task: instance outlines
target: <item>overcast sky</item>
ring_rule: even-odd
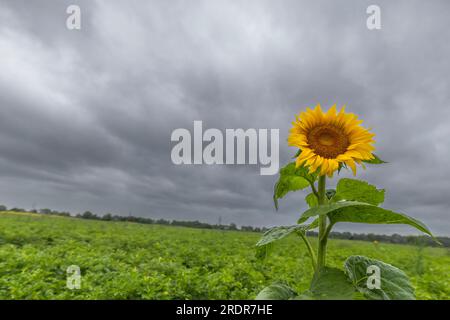
[[[75,213],[90,210],[97,213],[131,214],[156,218],[198,220],[214,223],[221,217],[223,222],[259,226],[294,224],[305,207],[303,198],[306,192],[292,193],[281,200],[278,213],[273,210],[272,192],[277,176],[260,176],[258,166],[177,166],[171,163],[171,132],[178,127],[192,130],[194,120],[202,120],[205,128],[280,128],[280,163],[287,163],[295,152],[285,141],[295,114],[319,102],[326,108],[336,103],[359,115],[376,135],[377,154],[390,163],[359,171],[359,177],[387,190],[384,207],[406,213],[423,221],[437,235],[450,235],[450,25],[448,1],[301,1],[297,0],[133,1],[36,1],[0,0],[0,202],[10,207],[49,208]],[[408,226],[373,226],[341,224],[337,230],[383,233],[417,233]],[[366,7],[377,3],[381,8],[382,30],[371,31],[366,28]],[[65,25],[69,3],[81,6],[81,30],[68,30]]]

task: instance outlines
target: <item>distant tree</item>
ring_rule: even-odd
[[[402,240],[403,240],[401,235],[397,234],[393,234],[391,237],[391,242],[394,243],[399,243],[399,244],[403,242]]]
[[[68,217],[71,216],[69,212],[55,212],[53,213],[59,216],[64,216]]]
[[[97,219],[98,217],[96,215],[89,211],[85,211],[81,216],[81,218],[86,219]]]
[[[155,223],[157,224],[166,225],[170,223],[169,221],[162,219],[158,219]]]
[[[112,216],[111,213],[106,213],[108,214],[103,215],[102,219],[108,221],[112,220]]]
[[[51,214],[52,210],[47,208],[43,208],[45,209],[41,209],[38,211],[42,214]]]
[[[4,205],[0,205],[0,211],[7,211],[7,207]]]

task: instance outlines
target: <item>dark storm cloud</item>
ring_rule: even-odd
[[[0,6],[0,147],[0,201],[10,206],[47,207],[75,212],[91,209],[100,213],[104,212],[215,222],[221,217],[224,223],[268,225],[293,223],[303,207],[301,194],[289,195],[281,201],[280,212],[274,213],[271,196],[275,176],[260,176],[258,166],[175,166],[170,162],[171,132],[180,126],[192,130],[193,120],[203,120],[204,128],[280,128],[280,163],[286,163],[295,151],[286,146],[285,140],[294,114],[320,101],[325,107],[337,102],[361,116],[377,135],[377,151],[390,164],[361,171],[361,177],[387,189],[386,207],[403,211],[426,222],[438,234],[449,234],[448,210],[450,203],[448,196],[450,173],[447,163],[450,155],[449,57],[450,51],[448,9],[447,1],[375,1],[382,8],[382,30],[367,31],[365,10],[373,1],[349,1],[344,4],[334,1],[65,1],[1,1]],[[65,9],[70,4],[79,4],[82,11],[82,30],[70,31],[65,28]],[[340,230],[387,232],[411,232],[408,227],[341,225]]]

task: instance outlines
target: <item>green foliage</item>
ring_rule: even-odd
[[[315,272],[310,289],[295,297],[295,299],[365,299],[415,299],[414,291],[406,275],[403,271],[383,262],[358,256],[348,258],[345,264],[346,275],[343,271],[335,268],[323,267]],[[384,202],[384,190],[359,180],[346,178],[339,180],[336,190],[327,190],[325,199],[326,203],[319,206],[316,192],[308,194],[305,199],[310,208],[304,212],[298,222],[299,224],[303,223],[311,217],[319,216],[327,216],[330,223],[329,230],[335,223],[340,222],[387,224],[407,224],[433,237],[431,233],[423,223],[409,216],[378,207],[378,205]],[[300,225],[288,227],[276,227],[268,231],[261,240],[259,245],[264,245],[284,237],[296,230],[301,230],[303,236],[307,229]],[[376,265],[383,274],[380,288],[369,288],[366,281],[368,279],[367,268]]]
[[[279,226],[270,229],[265,232],[261,238],[256,244],[257,248],[257,257],[260,259],[266,259],[272,250],[274,242],[284,238],[289,235],[295,232],[304,235],[306,234],[306,231],[311,230],[318,227],[318,222],[316,219],[312,224],[306,225]]]
[[[315,194],[313,193],[309,193],[305,198],[305,200],[310,208],[318,205],[318,200]],[[331,200],[335,195],[336,194],[336,190],[332,189],[327,189],[326,191],[326,195],[327,199]]]
[[[311,285],[310,292],[314,295],[315,299],[322,300],[352,300],[355,290],[352,284],[342,270],[335,268],[324,267],[315,275],[312,281]]]
[[[252,299],[266,286],[278,281],[289,284],[298,294],[309,289],[313,274],[308,253],[300,247],[298,237],[288,236],[277,242],[276,249],[263,265],[254,256],[254,245],[260,237],[259,233],[215,230],[109,221],[86,220],[46,215],[2,212],[0,216],[0,299],[205,299]],[[424,247],[422,254],[424,275],[416,274],[417,247],[410,245],[401,245],[380,243],[376,246],[369,242],[329,239],[327,261],[328,267],[341,268],[346,258],[356,253],[387,262],[404,270],[409,275],[418,299],[450,299],[450,256],[448,249]],[[81,266],[81,290],[67,290],[66,285],[66,269],[73,264]],[[309,238],[313,246],[317,245],[315,238]]]
[[[291,288],[284,284],[280,283],[275,283],[265,288],[256,296],[255,300],[288,300],[295,297],[296,296],[296,292]]]
[[[421,222],[404,214],[395,212],[369,204],[355,201],[341,201],[343,202],[329,203],[324,205],[311,208],[305,211],[300,218],[299,223],[305,222],[308,218],[320,215],[327,215],[329,218],[332,224],[339,222],[367,223],[372,224],[406,224],[412,226],[425,233],[432,236],[432,235],[428,228]]]
[[[272,252],[274,247],[274,243],[268,243],[268,244],[261,246],[257,246],[256,251],[256,255],[255,255],[257,259],[262,261],[268,258],[271,253]]]
[[[276,209],[278,210],[278,199],[282,198],[289,192],[295,191],[303,189],[307,187],[317,179],[317,174],[309,174],[309,169],[302,166],[297,168],[296,167],[295,162],[292,162],[280,169],[280,174],[279,179],[276,183],[274,187],[273,201]]]
[[[290,299],[292,300],[317,300],[317,299],[314,295],[310,290],[307,290],[298,295],[293,298]]]
[[[291,226],[282,226],[274,227],[265,232],[262,237],[257,243],[256,246],[264,246],[268,244],[281,239],[296,231],[304,233],[306,230],[310,229],[310,225],[293,225]]]
[[[315,194],[313,193],[309,193],[305,198],[306,203],[307,203],[310,208],[317,206],[318,206],[318,200]]]
[[[364,181],[353,179],[345,178],[339,179],[336,189],[336,193],[333,198],[335,202],[343,200],[352,201],[357,201],[366,203],[374,205],[378,205],[384,202],[384,197],[385,189],[377,189],[375,186],[371,185]]]
[[[393,266],[380,261],[362,256],[351,256],[346,261],[344,267],[346,273],[358,291],[362,293],[367,298],[373,300],[411,300],[415,299],[414,290],[406,274],[401,270]],[[367,282],[369,281],[367,271],[370,266],[374,266],[378,267],[380,271],[379,278],[381,282],[379,289],[375,288],[368,288]]]

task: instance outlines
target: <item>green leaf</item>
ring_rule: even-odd
[[[360,204],[364,205],[364,203],[355,202],[349,201],[343,201],[341,202],[333,202],[326,204],[318,206],[315,206],[309,209],[304,212],[303,213],[297,223],[300,224],[304,222],[311,217],[323,215],[325,215],[334,211],[340,209],[344,207],[357,205]]]
[[[306,231],[311,230],[318,227],[318,221],[317,219],[308,225],[303,225],[281,226],[273,227],[265,232],[260,240],[256,244],[257,248],[256,257],[259,259],[263,259],[267,258],[272,251],[274,242],[284,238],[294,232],[299,233],[306,234]]]
[[[345,272],[356,288],[360,292],[367,298],[373,300],[415,300],[414,290],[406,274],[401,270],[393,266],[380,261],[362,256],[350,256],[345,262],[344,266]],[[368,269],[371,265],[373,269],[379,268],[379,290],[374,279],[377,277],[376,271]]]
[[[309,290],[302,292],[301,294],[295,297],[290,299],[291,300],[316,300],[316,298],[313,293]]]
[[[305,198],[305,200],[310,208],[314,207],[318,205],[318,200],[314,193],[309,193]]]
[[[296,297],[296,292],[288,286],[284,284],[280,283],[275,283],[265,288],[256,296],[255,300],[288,300]]]
[[[278,210],[278,199],[283,198],[288,192],[295,191],[303,189],[307,187],[317,179],[317,174],[309,174],[309,169],[301,166],[297,168],[295,162],[291,162],[280,170],[280,176],[274,187],[273,201],[276,209]]]
[[[385,189],[378,189],[374,186],[364,181],[359,180],[355,179],[343,178],[339,180],[336,189],[336,193],[332,200],[336,202],[341,200],[356,201],[367,203],[374,205],[378,205],[384,202],[384,197]]]
[[[321,269],[319,273],[315,275],[311,284],[310,290],[315,298],[321,300],[352,300],[355,292],[355,289],[343,271],[335,268],[326,267]]]
[[[389,163],[385,161],[380,159],[376,154],[373,154],[374,158],[375,159],[367,160],[363,160],[363,162],[370,164],[378,164]]]
[[[262,246],[258,246],[256,249],[256,253],[255,255],[257,260],[263,261],[263,260],[267,259],[273,250],[274,245],[273,243],[269,243],[269,244]]]
[[[284,226],[280,226],[274,227],[266,231],[263,235],[261,239],[257,242],[256,246],[263,246],[283,238],[295,231],[304,232],[314,227],[312,223],[311,225],[300,225]]]
[[[308,290],[295,297],[290,299],[291,300],[326,300],[324,299],[319,298],[315,296],[314,296],[312,292]],[[353,296],[352,294],[351,300],[367,300],[364,295],[357,291],[354,291]],[[350,297],[343,298],[339,298],[337,297],[334,299],[327,299],[330,300],[350,300]]]
[[[310,208],[318,205],[318,200],[314,193],[310,193],[305,197],[305,201],[306,201]],[[327,189],[326,191],[326,195],[328,199],[332,199],[334,196],[336,192],[334,189]]]
[[[298,222],[298,223],[302,223],[311,217],[319,215],[328,215],[329,219],[332,224],[339,222],[366,223],[371,224],[407,224],[433,237],[433,236],[429,229],[421,222],[413,218],[401,213],[398,213],[385,209],[366,203],[351,201],[340,201],[342,202],[331,203],[311,208],[304,212]]]

